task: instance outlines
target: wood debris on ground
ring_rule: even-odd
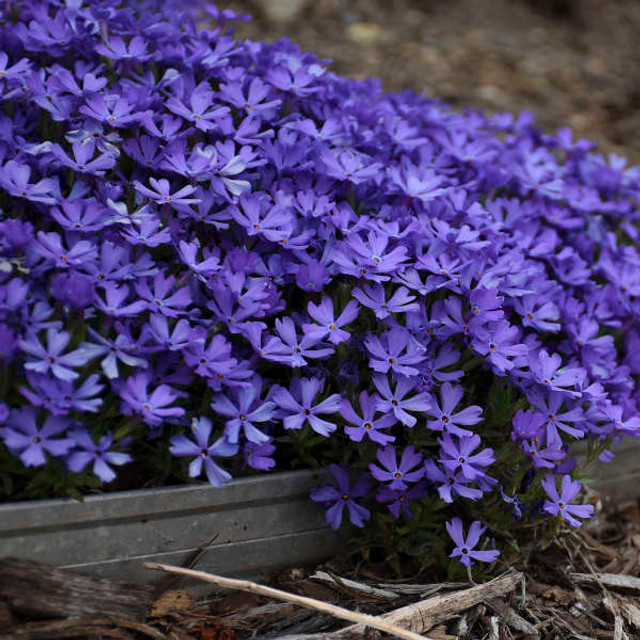
[[[431,583],[423,579],[396,583],[376,567],[346,570],[346,566],[333,563],[307,570],[291,569],[273,579],[266,590],[258,584],[259,592],[217,591],[204,598],[180,575],[158,583],[168,587],[161,591],[93,578],[23,560],[0,559],[0,640],[72,638],[151,638],[175,640],[340,640],[393,637],[360,624],[349,624],[335,615],[336,610],[351,612],[431,639],[562,640],[569,638],[622,640],[640,638],[640,504],[634,504],[595,519],[588,529],[571,531],[569,535],[532,554],[523,566],[512,568],[493,581],[477,585],[464,583]],[[306,606],[280,600],[279,592],[285,592]],[[319,602],[327,611],[310,610],[308,602]],[[274,599],[263,596],[265,592],[277,595]],[[186,568],[169,568],[184,573]]]

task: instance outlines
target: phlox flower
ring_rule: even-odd
[[[332,344],[338,344],[347,340],[350,338],[350,334],[345,330],[341,328],[355,321],[358,317],[359,307],[358,303],[352,300],[348,303],[336,319],[333,303],[328,297],[323,297],[321,303],[317,305],[309,301],[307,308],[309,314],[317,324],[312,324],[308,323],[303,325],[303,330],[309,338],[320,340],[327,338]]]
[[[407,330],[400,326],[396,326],[386,332],[379,338],[374,335],[370,335],[365,339],[364,344],[370,355],[369,366],[375,371],[381,373],[393,372],[398,375],[415,376],[419,374],[419,369],[414,366],[424,361],[424,355],[426,348],[417,341]]]
[[[371,286],[365,285],[361,288],[356,288],[352,290],[352,294],[363,306],[373,310],[376,317],[381,320],[387,318],[392,313],[396,314],[417,311],[419,307],[418,303],[413,302],[416,297],[409,294],[409,291],[404,287],[398,287],[387,301],[385,291],[383,284],[377,283]]]
[[[568,504],[574,499],[581,489],[582,485],[578,480],[572,481],[569,475],[562,475],[560,495],[558,494],[555,477],[551,472],[542,479],[542,486],[549,499],[543,504],[543,510],[552,515],[561,517],[565,520],[573,527],[578,527],[583,523],[579,520],[589,518],[593,515],[594,509],[593,505],[582,505]]]
[[[235,455],[238,450],[238,444],[229,442],[225,435],[210,443],[213,424],[208,417],[201,417],[192,419],[191,428],[191,438],[181,435],[172,436],[170,443],[170,453],[177,457],[193,457],[189,465],[189,476],[195,478],[201,475],[203,467],[208,480],[213,486],[219,487],[232,479],[229,473],[214,462],[214,458],[221,457],[229,457]]]
[[[46,332],[46,345],[41,342],[37,335],[33,334],[19,341],[20,349],[29,356],[24,368],[38,373],[46,373],[50,371],[53,375],[61,380],[69,381],[74,380],[80,375],[75,369],[88,363],[94,356],[89,343],[83,343],[76,349],[67,353],[64,352],[71,339],[71,335],[67,332],[56,330],[50,327]]]
[[[133,183],[136,190],[143,195],[149,198],[158,205],[167,205],[182,209],[186,208],[190,205],[199,202],[199,198],[189,198],[197,189],[190,185],[185,186],[172,193],[170,182],[165,179],[156,179],[152,177],[149,181],[153,189],[148,188],[137,180]]]
[[[404,489],[392,489],[386,485],[379,488],[376,494],[376,501],[385,504],[395,518],[399,518],[402,513],[409,519],[414,516],[409,509],[410,500],[418,500],[424,498],[427,494],[427,489],[425,483],[419,483]]]
[[[455,495],[472,500],[476,500],[482,497],[483,493],[482,489],[470,486],[470,481],[463,476],[461,471],[451,472],[441,468],[432,458],[425,461],[425,468],[426,478],[437,485],[438,496],[446,503],[452,503]]]
[[[312,490],[310,497],[314,501],[322,504],[326,510],[326,520],[330,527],[335,530],[339,528],[342,522],[344,507],[348,510],[350,520],[353,525],[362,528],[365,521],[370,518],[370,511],[355,501],[366,495],[370,488],[370,482],[366,475],[362,475],[353,485],[350,483],[348,470],[344,467],[332,463],[328,468],[338,486],[321,485]]]
[[[256,443],[247,441],[244,445],[242,451],[245,464],[250,468],[261,471],[268,471],[275,467],[276,463],[272,456],[276,450],[273,439],[269,437],[269,440],[261,443]]]
[[[15,409],[10,412],[9,417],[0,433],[6,447],[19,458],[26,467],[38,467],[44,465],[47,461],[46,453],[56,457],[61,457],[66,455],[73,445],[73,440],[64,436],[72,424],[69,419],[57,416],[49,415],[43,421],[40,414],[32,406],[25,406],[19,409]]]
[[[497,550],[489,550],[481,551],[475,549],[480,542],[480,538],[486,530],[479,521],[473,521],[466,536],[465,535],[461,519],[457,517],[446,523],[446,528],[449,535],[456,545],[450,557],[454,558],[458,558],[461,563],[468,567],[474,565],[473,560],[484,562],[494,562],[501,553]]]
[[[495,462],[494,449],[486,448],[475,454],[471,453],[481,445],[481,439],[479,435],[475,434],[471,436],[453,437],[446,432],[438,441],[441,446],[440,453],[442,457],[438,460],[450,473],[454,473],[457,469],[461,470],[463,476],[470,481],[474,481],[486,476],[485,467],[489,466]]]
[[[351,440],[359,443],[366,436],[371,440],[383,446],[395,440],[395,437],[382,432],[382,430],[390,427],[397,422],[395,416],[388,414],[376,418],[374,417],[377,412],[377,403],[375,395],[369,395],[366,391],[362,391],[359,396],[359,404],[363,415],[360,417],[355,411],[349,400],[345,399],[342,400],[341,412],[346,421],[355,426],[345,426],[345,431]]]
[[[387,375],[376,373],[373,377],[373,381],[380,396],[377,400],[377,409],[382,412],[391,413],[403,424],[411,428],[417,423],[417,419],[411,412],[428,413],[431,406],[431,396],[426,392],[420,392],[407,398],[410,393],[416,389],[416,382],[413,377],[399,376],[396,379],[395,387],[392,391]]]
[[[74,430],[69,434],[74,444],[73,448],[66,458],[66,465],[69,470],[75,472],[81,472],[90,464],[94,474],[103,482],[107,483],[111,482],[117,477],[111,466],[122,466],[133,461],[133,457],[127,453],[111,450],[113,443],[113,436],[110,432],[101,437],[97,443],[93,439],[87,430]]]
[[[482,408],[476,405],[470,406],[455,413],[453,413],[465,394],[461,386],[445,382],[440,389],[440,402],[438,403],[435,394],[431,396],[432,402],[428,414],[436,418],[427,422],[427,427],[432,430],[443,431],[458,436],[472,436],[473,432],[459,425],[469,426],[474,425],[482,421]]]
[[[339,394],[332,394],[319,402],[315,403],[316,396],[322,391],[324,383],[320,378],[294,378],[289,391],[285,387],[277,386],[269,395],[282,411],[283,419],[283,425],[285,429],[300,429],[308,422],[312,429],[323,436],[329,436],[337,427],[335,423],[320,418],[318,414],[334,414],[340,411],[342,399]]]
[[[380,482],[389,482],[388,487],[393,490],[403,490],[407,488],[407,483],[414,483],[421,479],[424,475],[425,471],[422,465],[422,454],[416,451],[413,446],[406,447],[402,453],[400,462],[397,461],[396,449],[391,445],[378,448],[377,459],[382,466],[381,467],[372,462],[369,467],[372,476]]]
[[[251,383],[244,387],[233,387],[231,397],[224,394],[216,394],[211,403],[211,408],[217,413],[227,418],[225,430],[225,437],[232,443],[238,443],[241,431],[248,441],[260,444],[269,440],[269,436],[255,425],[271,421],[275,414],[276,406],[274,402],[261,400],[260,396],[262,389],[262,381],[259,376],[255,376]]]
[[[176,390],[164,383],[149,391],[151,383],[151,375],[145,371],[132,374],[123,382],[118,382],[118,392],[122,400],[121,411],[126,415],[139,414],[145,423],[152,427],[160,427],[167,418],[178,418],[184,415],[185,411],[182,407],[168,406],[175,402],[178,397]]]
[[[545,388],[573,397],[580,397],[582,393],[573,389],[585,379],[585,370],[579,367],[561,367],[562,361],[561,356],[555,353],[549,354],[544,348],[537,352],[529,352],[529,366],[532,379]]]

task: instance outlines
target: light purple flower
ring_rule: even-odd
[[[208,481],[214,486],[219,487],[232,479],[231,475],[214,462],[214,457],[227,457],[235,455],[238,450],[238,444],[229,442],[224,435],[210,444],[213,425],[211,420],[206,417],[192,419],[191,428],[192,440],[182,435],[178,435],[171,438],[170,453],[177,457],[192,457],[189,467],[189,476],[195,478],[200,476],[204,467]]]
[[[67,418],[50,415],[43,420],[33,407],[25,406],[19,409],[12,410],[6,423],[1,432],[4,443],[11,452],[18,456],[26,467],[38,467],[44,465],[47,461],[46,452],[55,457],[61,457],[66,455],[73,445],[73,440],[67,437],[62,437],[72,424]]]
[[[300,429],[308,422],[312,429],[323,436],[329,436],[337,427],[335,423],[320,418],[317,414],[334,414],[340,411],[342,400],[339,394],[333,394],[315,404],[316,395],[321,392],[324,385],[323,381],[317,378],[295,378],[292,382],[290,391],[283,387],[277,386],[270,396],[282,410],[283,418],[283,425],[285,429]]]
[[[460,426],[471,426],[477,424],[483,420],[481,416],[483,410],[480,406],[472,405],[455,413],[456,408],[464,396],[464,389],[459,385],[453,385],[446,381],[440,388],[440,404],[433,395],[432,402],[428,413],[436,418],[427,422],[427,427],[432,430],[443,431],[458,436],[472,436],[473,432]]]
[[[489,550],[481,551],[475,549],[480,542],[480,538],[486,530],[479,521],[473,521],[466,536],[465,535],[461,519],[457,517],[446,523],[446,529],[456,546],[449,557],[458,558],[461,563],[468,567],[474,565],[473,560],[484,562],[494,562],[500,554],[498,550]]]
[[[370,480],[363,474],[354,485],[350,484],[349,474],[346,468],[332,463],[329,467],[331,473],[338,486],[320,485],[311,491],[311,499],[322,504],[327,511],[326,516],[326,521],[334,530],[339,528],[342,522],[344,508],[347,508],[351,523],[360,528],[364,527],[364,522],[370,518],[370,511],[355,501],[366,495],[370,488]]]
[[[66,465],[69,470],[75,472],[83,471],[88,465],[92,465],[92,471],[101,481],[107,483],[111,482],[117,477],[111,466],[122,466],[133,461],[133,457],[127,453],[111,450],[113,444],[113,434],[110,432],[100,438],[97,444],[87,430],[74,430],[69,434],[74,444],[72,451],[66,456]]]
[[[558,493],[554,474],[549,473],[542,479],[542,486],[545,492],[550,499],[546,501],[543,506],[543,510],[552,515],[561,517],[567,521],[572,527],[578,527],[583,523],[579,520],[589,518],[594,514],[594,509],[593,505],[581,505],[569,504],[577,495],[581,491],[582,485],[578,480],[572,481],[569,475],[562,475],[560,495]]]
[[[393,490],[403,490],[407,488],[407,483],[414,483],[421,479],[425,473],[425,469],[421,466],[422,460],[422,454],[415,451],[413,446],[406,447],[402,453],[400,462],[397,461],[396,449],[391,445],[378,449],[377,458],[383,468],[373,463],[369,465],[370,472],[375,479],[381,482],[389,482],[389,488]]]

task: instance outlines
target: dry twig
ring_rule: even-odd
[[[640,592],[640,578],[624,575],[605,573],[588,574],[586,573],[571,573],[569,577],[576,582],[583,584],[592,584],[601,585],[613,589],[625,589],[633,591]]]
[[[424,640],[425,636],[409,631],[381,618],[355,612],[321,601],[265,586],[251,581],[234,579],[194,570],[148,562],[143,564],[147,568],[190,577],[226,588],[235,589],[286,601],[329,614],[335,617],[357,623],[358,626],[369,627],[409,640]]]
[[[382,615],[380,618],[396,625],[411,629],[418,632],[424,632],[442,622],[449,620],[459,613],[489,599],[500,597],[514,590],[521,581],[522,573],[508,573],[489,582],[456,592],[437,596],[405,606]],[[336,637],[353,633],[362,633],[365,629],[359,625],[354,625],[332,634]]]
[[[500,597],[514,590],[522,578],[522,573],[508,573],[487,583],[453,593],[441,595],[408,605],[379,616],[379,619],[400,627],[409,628],[416,632],[426,632],[441,623],[450,620],[460,613],[488,599]],[[338,640],[364,634],[366,628],[360,624],[355,624],[334,632],[321,634],[322,640]],[[320,636],[315,634],[285,636],[278,640],[319,640]]]
[[[317,571],[309,578],[331,586],[340,588],[349,593],[356,593],[371,596],[377,599],[390,600],[398,599],[399,595],[393,591],[376,587],[322,571]]]

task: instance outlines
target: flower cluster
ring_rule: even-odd
[[[339,488],[318,487],[312,497],[326,506],[329,524],[339,527],[345,505],[353,523],[362,527],[378,504],[396,517],[411,517],[411,505],[430,498],[475,520],[466,540],[460,520],[448,525],[463,561],[494,559],[495,552],[469,552],[479,542],[483,504],[516,505],[514,517],[561,514],[573,526],[592,509],[566,505],[580,491],[568,445],[589,437],[604,460],[623,435],[638,436],[640,320],[639,172],[614,155],[607,159],[565,129],[548,136],[534,128],[530,115],[455,113],[441,103],[412,93],[386,94],[374,80],[357,81],[335,76],[322,61],[284,40],[273,44],[236,40],[231,25],[239,16],[207,6],[209,28],[197,30],[198,10],[171,0],[83,2],[0,0],[0,385],[0,443],[26,467],[62,464],[70,472],[91,471],[107,483],[132,459],[129,436],[163,442],[173,457],[189,459],[189,475],[218,485],[230,479],[229,459],[258,470],[269,470],[288,441],[331,467]],[[339,462],[366,473],[351,489],[348,471]]]

